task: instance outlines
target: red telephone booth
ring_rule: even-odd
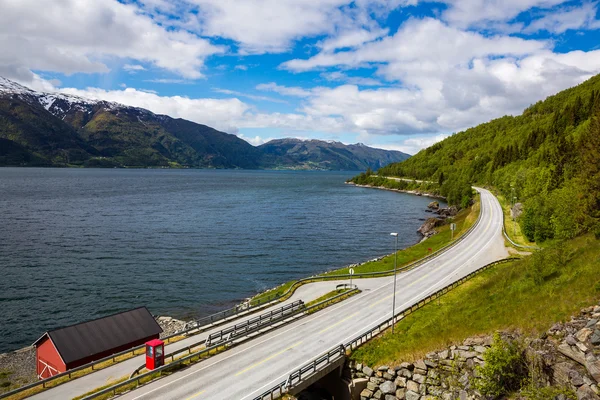
[[[154,370],[154,369],[164,365],[164,341],[157,339],[153,339],[153,340],[146,342],[146,369],[150,370]]]

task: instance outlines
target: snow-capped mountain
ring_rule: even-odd
[[[64,119],[67,114],[74,112],[81,112],[89,114],[100,111],[116,111],[121,110],[136,111],[141,114],[154,114],[147,110],[139,108],[124,105],[119,103],[100,100],[89,99],[83,97],[56,92],[52,93],[35,91],[20,84],[0,76],[0,96],[9,96],[16,97],[31,104],[34,103],[38,104],[58,118]]]
[[[158,115],[144,109],[101,100],[89,99],[62,93],[50,93],[38,92],[10,80],[0,77],[0,165],[17,165],[115,167],[125,166],[154,167],[239,168],[252,169],[263,168],[361,170],[381,167],[384,163],[402,161],[407,154],[339,143],[314,140],[301,144],[291,140],[275,141],[259,147],[255,147],[234,135],[218,131],[210,127],[181,119],[174,119],[165,115]]]

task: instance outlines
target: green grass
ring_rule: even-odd
[[[338,289],[340,290],[335,290],[327,293],[314,300],[311,301],[305,304],[306,307],[309,307],[320,302],[324,301],[348,291],[350,291],[350,289]]]
[[[468,208],[463,210],[452,220],[456,225],[457,230],[455,231],[453,241],[449,224],[434,228],[439,232],[425,241],[402,250],[398,251],[397,266],[401,268],[425,257],[431,253],[441,249],[446,246],[466,232],[473,224],[476,220],[479,214],[480,208],[479,196],[476,196],[474,205]],[[363,273],[387,271],[393,270],[394,266],[394,259],[393,253],[378,261],[368,262],[362,265],[354,267],[355,274]],[[256,304],[270,298],[275,298],[287,292],[296,281],[290,281],[280,286],[264,292],[251,299],[250,304]],[[322,277],[337,275],[348,274],[349,267],[345,267],[340,269],[329,271],[318,276]],[[293,293],[289,293],[289,297]]]
[[[334,304],[336,304],[347,299],[348,298],[360,293],[362,292],[359,290],[343,289],[335,290],[324,295],[306,304],[306,307],[310,307],[314,305],[332,298],[336,296],[341,295],[341,296],[330,302],[322,304],[322,305],[310,310],[307,314],[311,314],[321,310]],[[340,294],[347,293],[344,295]]]
[[[500,203],[502,207],[504,214],[504,227],[506,232],[511,239],[516,243],[520,245],[527,246],[536,246],[536,242],[531,242],[525,237],[518,222],[513,220],[510,213],[511,205],[509,201],[505,197],[501,195],[495,190],[494,194]],[[509,242],[508,246],[512,246]]]
[[[431,302],[418,311],[409,315],[397,324],[395,335],[388,332],[361,347],[352,354],[352,358],[372,366],[410,361],[423,357],[426,353],[459,343],[469,336],[492,333],[497,330],[517,330],[523,333],[535,335],[548,329],[553,323],[565,320],[585,306],[595,303],[600,296],[600,241],[592,235],[586,235],[561,244],[556,243],[522,260],[511,263],[501,264],[482,273],[437,300]]]

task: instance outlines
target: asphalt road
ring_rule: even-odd
[[[112,382],[124,376],[129,376],[136,368],[145,363],[145,356],[141,355],[106,368],[85,376],[63,384],[34,396],[30,397],[32,399],[46,399],[59,400],[70,399],[81,395]],[[340,283],[348,283],[348,281],[330,281],[328,282],[318,282],[298,288],[292,296],[287,300],[260,311],[232,321],[185,339],[165,346],[165,353],[168,354],[172,352],[204,340],[211,334],[259,315],[281,307],[297,300],[303,300],[306,302],[317,298],[335,289],[336,285]],[[365,281],[365,287],[370,288],[378,283],[369,281]]]
[[[251,399],[286,378],[292,372],[307,362],[338,344],[346,342],[391,316],[393,277],[355,281],[364,292],[343,302],[280,328],[177,373],[144,386],[121,397],[130,400],[136,399],[243,400]],[[480,189],[482,219],[477,227],[458,245],[415,269],[398,275],[396,297],[396,310],[400,310],[415,303],[444,286],[466,275],[485,264],[508,256],[502,234],[502,211],[498,201],[486,190]]]

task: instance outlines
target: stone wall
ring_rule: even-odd
[[[359,363],[350,363],[352,377],[357,381],[363,379],[367,379],[367,386],[360,394],[360,400],[390,400],[479,399],[484,398],[473,388],[473,381],[477,376],[477,366],[485,364],[485,353],[492,343],[491,336],[467,338],[461,345],[455,345],[445,349],[427,354],[425,358],[411,363],[405,362],[395,366],[384,365],[373,368]],[[569,322],[556,324],[539,337],[533,338],[511,333],[500,333],[507,340],[516,340],[520,342],[530,368],[535,368],[537,381],[539,385],[567,388],[574,392],[579,400],[600,400],[600,389],[598,385],[600,381],[600,306],[594,306],[581,310],[579,315],[571,317]],[[563,400],[567,398],[561,395],[556,398]]]

